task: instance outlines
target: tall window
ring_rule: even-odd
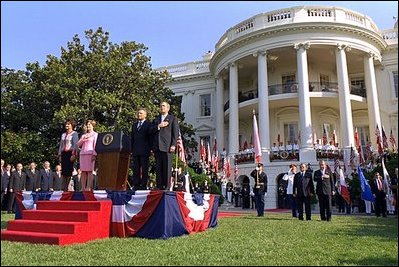
[[[392,74],[393,72],[393,77],[394,85],[395,95],[397,99],[398,97],[398,71],[393,71]]]
[[[358,77],[354,78],[351,78],[351,86],[352,88],[350,89],[354,89],[361,90],[365,89],[365,84],[364,77]]]
[[[367,140],[369,135],[369,128],[368,126],[365,126],[361,127],[357,127],[359,138],[362,146],[365,146],[367,144]]]
[[[320,85],[323,86],[323,85],[325,86],[329,86],[330,79],[328,75],[320,74]]]
[[[200,95],[200,102],[201,116],[211,116],[211,96],[210,94],[206,94],[204,95]]]
[[[282,76],[282,81],[283,93],[289,93],[293,92],[295,93],[298,91],[294,90],[297,88],[295,86],[296,82],[296,78],[295,73],[291,74],[286,74]]]
[[[298,141],[298,124],[296,123],[287,123],[289,124],[284,124],[284,134],[285,140],[281,140],[283,143],[284,141],[287,142],[292,143],[296,141]]]

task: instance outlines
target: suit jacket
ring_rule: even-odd
[[[322,175],[322,171],[320,170],[315,171],[314,176],[314,181],[317,182],[316,187],[316,193],[319,195],[332,195],[332,193],[334,189],[334,185],[333,178],[332,174],[330,170],[326,169],[325,171],[325,175],[327,175],[330,177],[328,179],[324,178],[323,180]]]
[[[4,170],[1,177],[1,191],[4,192],[7,187],[7,189],[9,188],[10,174],[9,176],[6,170]]]
[[[295,174],[294,179],[293,190],[293,194],[295,194],[299,197],[310,197],[310,194],[314,194],[315,193],[313,181],[312,177],[312,173],[308,171],[306,171],[304,176],[303,177],[302,172],[299,172]]]
[[[384,186],[384,183],[382,179],[381,178],[382,190],[379,190],[378,187],[377,179],[374,179],[370,185],[371,187],[372,193],[378,198],[383,198],[387,195],[386,194],[383,190]]]
[[[41,176],[41,180],[40,187],[42,191],[49,191],[51,187],[52,189],[53,187],[53,173],[50,169],[48,173],[47,173],[45,169],[41,169],[40,172]]]
[[[147,120],[145,120],[141,126],[139,130],[137,127],[138,127],[138,122],[135,122],[132,126],[131,141],[131,145],[132,155],[135,156],[149,156],[151,148],[152,142],[151,137],[152,137],[150,133],[151,123]]]
[[[61,190],[62,182],[62,176],[60,171],[59,177],[56,172],[52,172],[52,187],[51,186],[49,187],[54,189],[52,190],[56,191],[60,191]]]
[[[35,173],[33,173],[30,169],[26,171],[26,178],[25,187],[27,191],[35,191],[36,189],[36,188],[40,187],[40,183],[41,175],[39,170],[35,169]]]
[[[157,116],[157,117],[153,122],[151,132],[154,133],[153,144],[153,151],[157,151],[168,152],[171,146],[176,146],[176,142],[179,134],[179,128],[177,118],[172,115],[168,114],[163,121],[168,121],[169,125],[158,130],[158,125],[161,121],[161,115]]]
[[[21,175],[19,175],[18,171],[15,171],[11,173],[10,184],[10,189],[13,189],[14,192],[17,191],[25,190],[26,175],[25,172],[21,171]]]

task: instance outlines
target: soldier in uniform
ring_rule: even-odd
[[[253,190],[255,197],[255,203],[257,211],[257,216],[259,217],[263,217],[264,215],[264,209],[265,195],[267,192],[267,176],[265,172],[263,172],[263,164],[259,163],[256,168],[256,169],[251,172],[251,176],[255,179],[255,185],[253,189]]]
[[[231,181],[227,182],[227,201],[231,203],[232,203],[233,187],[233,185]]]

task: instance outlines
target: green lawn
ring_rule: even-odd
[[[226,218],[219,219],[217,228],[201,233],[178,237],[167,240],[150,240],[139,238],[114,238],[65,247],[1,241],[1,265],[138,265],[291,265],[387,265],[398,266],[398,237],[397,218],[382,218],[338,215],[333,217],[333,222],[322,222],[316,213],[311,221],[300,221],[290,218],[290,214],[273,214],[267,213],[265,218],[259,218],[252,214],[244,217]],[[2,228],[6,228],[6,221],[14,217],[2,213]]]

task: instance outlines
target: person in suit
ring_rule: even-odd
[[[77,144],[77,146],[81,148],[80,154],[80,158],[79,162],[81,173],[81,185],[80,187],[82,191],[89,191],[93,190],[93,184],[94,180],[93,175],[93,171],[95,166],[95,162],[97,154],[95,150],[96,143],[97,141],[98,133],[93,130],[96,124],[95,120],[87,120],[85,124],[86,130],[87,132],[82,135]]]
[[[133,123],[132,127],[131,140],[131,145],[133,165],[133,185],[134,189],[146,189],[148,181],[149,175],[149,159],[151,148],[151,136],[150,132],[151,124],[147,119],[147,111],[143,108],[139,108],[136,114],[137,118],[137,122]]]
[[[311,172],[307,170],[307,165],[303,162],[300,166],[300,172],[296,173],[294,177],[293,194],[297,201],[298,215],[298,220],[304,220],[303,213],[303,208],[305,204],[306,220],[311,220],[311,198],[314,194],[314,186]]]
[[[40,186],[38,189],[42,191],[53,191],[53,173],[50,168],[50,162],[46,161],[45,161],[43,165],[43,169],[40,170]]]
[[[81,170],[78,166],[78,168],[75,175],[73,175],[70,182],[71,184],[69,189],[71,189],[68,191],[78,191],[78,192],[82,191],[82,182],[81,184],[82,172]]]
[[[154,136],[153,141],[153,150],[155,154],[156,164],[156,176],[157,188],[163,190],[168,189],[171,183],[170,181],[172,173],[172,162],[171,164],[172,157],[172,153],[175,153],[176,147],[176,143],[179,133],[179,128],[177,118],[172,115],[168,113],[170,109],[170,105],[166,102],[161,102],[160,107],[160,114],[154,120],[152,125],[151,132]]]
[[[31,162],[29,168],[26,172],[26,176],[25,189],[28,191],[38,191],[40,187],[40,181],[41,177],[40,175],[40,171],[36,169],[37,166],[35,162]]]
[[[320,215],[322,221],[331,221],[332,207],[332,197],[335,193],[334,188],[334,183],[332,173],[330,169],[327,166],[324,160],[320,160],[319,165],[320,169],[314,172],[314,181],[317,182],[316,187],[316,193],[319,199]]]
[[[371,189],[373,194],[375,198],[375,212],[377,217],[381,217],[381,213],[383,217],[386,217],[387,206],[386,203],[386,194],[384,190],[384,183],[381,176],[379,172],[375,172],[374,180],[371,184]]]
[[[0,204],[1,203],[0,207],[2,208],[3,206],[3,201],[5,196],[6,196],[9,185],[9,181],[10,177],[5,166],[4,167],[5,162],[2,158],[1,161],[1,200]]]
[[[62,178],[61,171],[62,173],[61,165],[56,165],[55,170],[52,174],[52,187],[50,187],[50,191],[58,191],[62,190]]]
[[[68,186],[70,179],[72,175],[74,162],[78,153],[78,149],[77,144],[79,139],[77,132],[73,131],[76,124],[74,120],[68,118],[65,123],[65,132],[62,134],[61,138],[58,152],[59,160],[61,161],[62,169],[62,177],[63,175],[62,187],[63,191],[68,191]]]
[[[267,183],[268,181],[266,173],[263,170],[263,165],[262,163],[258,163],[257,168],[252,171],[250,175],[254,178],[255,182],[254,189],[253,187],[253,191],[255,198],[255,204],[257,211],[257,215],[258,217],[262,217],[264,216],[265,196],[266,192],[267,194]]]
[[[8,213],[12,213],[13,211],[15,214],[15,204],[14,206],[15,198],[15,192],[25,190],[26,175],[24,171],[23,173],[22,167],[23,169],[22,163],[18,163],[15,171],[11,173],[10,183],[10,187],[9,191],[10,193],[9,198],[8,209]]]

